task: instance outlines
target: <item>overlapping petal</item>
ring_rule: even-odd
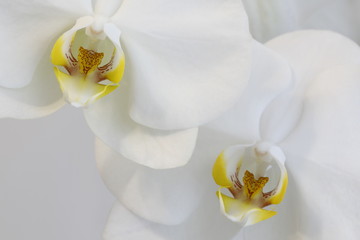
[[[354,64],[358,64],[360,60],[359,56],[360,52],[360,49],[356,43],[349,39],[337,33],[328,31],[304,30],[285,34],[273,39],[266,44],[266,46],[274,50],[288,61],[292,67],[295,74],[298,79],[296,87],[298,91],[303,93],[305,91],[307,86],[318,73],[338,65]]]
[[[19,119],[25,119],[42,117],[52,113],[62,107],[65,102],[63,101],[62,94],[54,75],[51,64],[46,57],[43,57],[36,68],[34,74],[34,80],[25,87],[16,89],[0,88],[0,118],[7,118],[9,117]]]
[[[103,236],[103,240],[137,240],[141,239],[154,240],[181,240],[186,239],[191,240],[206,239],[210,240],[227,239],[231,239],[239,230],[238,224],[231,223],[229,224],[228,220],[212,209],[219,207],[218,206],[217,200],[210,194],[207,201],[202,203],[201,207],[196,210],[189,220],[186,221],[179,225],[173,226],[166,226],[152,222],[147,221],[135,215],[119,203],[115,203],[109,217]]]
[[[120,203],[115,203],[104,232],[104,240],[137,239],[165,240],[172,239],[176,240],[185,239],[229,239],[239,231],[239,224],[228,223],[218,210],[219,204],[214,192],[216,185],[209,180],[214,158],[224,147],[234,142],[233,137],[209,128],[201,128],[197,147],[192,160],[185,167],[168,170],[159,170],[155,172],[114,155],[109,149],[96,147],[100,151],[97,160],[100,172],[106,184],[117,197]],[[150,189],[146,189],[149,182]],[[170,227],[169,224],[177,224]]]
[[[191,128],[207,122],[224,112],[232,106],[238,98],[246,85],[250,69],[251,48],[252,42],[248,30],[247,19],[241,1],[235,0],[226,1],[218,0],[196,0],[176,1],[158,0],[152,1],[142,0],[124,1],[113,19],[122,31],[121,41],[127,60],[126,72],[131,80],[131,105],[130,112],[132,119],[141,124],[151,127],[165,130]]]
[[[197,146],[191,161],[186,166],[173,169],[157,170],[151,169],[137,164],[119,155],[109,148],[99,142],[96,146],[98,167],[101,175],[106,185],[119,201],[132,211],[141,216],[149,220],[165,224],[179,224],[189,217],[192,213],[199,205],[203,205],[205,201],[210,201],[215,195],[211,188],[212,186],[208,184],[214,157],[226,146],[235,141],[231,136],[209,129],[201,129]],[[212,197],[204,198],[205,193]]]
[[[298,31],[282,35],[268,42],[266,46],[277,52],[287,60],[293,69],[294,77],[294,83],[293,90],[287,92],[273,101],[267,108],[263,114],[261,121],[261,136],[263,140],[275,142],[281,142],[289,135],[296,125],[302,113],[302,107],[303,97],[315,77],[323,71],[338,66],[350,64],[360,64],[360,49],[357,44],[345,37],[334,32],[324,31],[307,30],[305,31]]]
[[[360,40],[360,32],[357,26],[360,21],[357,9],[360,7],[360,2],[349,0],[318,0],[310,1],[296,0],[292,1],[282,0],[271,0],[267,1],[257,0],[242,0],[249,16],[250,28],[255,38],[260,41],[266,41],[280,34],[291,31],[302,29],[324,29],[336,31],[359,42]]]
[[[341,238],[356,239],[359,234],[359,216],[358,199],[360,192],[357,186],[360,181],[359,174],[360,165],[358,160],[360,156],[358,145],[360,128],[359,123],[360,111],[358,107],[360,103],[359,87],[359,80],[360,76],[359,65],[337,67],[324,72],[313,81],[305,99],[303,117],[297,128],[282,145],[288,157],[287,167],[290,175],[289,198],[280,213],[281,217],[272,219],[254,228],[245,229],[245,235],[250,238],[260,239],[265,237],[276,240],[301,239],[333,240]],[[273,234],[264,234],[271,229]]]
[[[360,194],[356,188],[357,177],[359,168],[357,159],[359,154],[357,145],[359,134],[359,108],[355,107],[359,105],[359,65],[352,67],[345,67],[351,64],[358,63],[359,51],[358,47],[350,41],[334,33],[309,31],[308,38],[300,31],[277,38],[276,50],[286,56],[294,69],[294,74],[299,91],[292,96],[305,98],[302,115],[299,122],[294,120],[299,117],[299,113],[294,114],[290,121],[285,119],[294,130],[282,135],[286,138],[281,145],[287,157],[287,167],[289,174],[289,190],[284,203],[280,205],[278,215],[253,227],[246,228],[234,239],[263,238],[282,240],[298,239],[338,239],[343,236],[353,240],[358,234],[358,225],[357,198]],[[179,235],[188,239],[200,239],[193,235],[193,229],[190,225],[185,226],[195,218],[197,223],[191,222],[195,226],[205,224],[208,228],[196,228],[197,233],[206,235],[214,222],[218,221],[218,217],[198,217],[197,213],[201,212],[209,203],[197,209],[185,224],[178,234],[174,234],[175,228],[170,228],[160,225],[142,221],[136,225],[140,230],[135,233],[128,225],[119,226],[119,216],[125,212],[118,212],[119,208],[114,208],[105,233],[105,239],[121,239],[124,235],[129,238],[149,234],[155,239],[165,239],[170,236],[175,238]],[[206,238],[209,239],[230,239],[235,230],[219,230]],[[271,124],[267,125],[265,120],[277,116],[278,110],[264,115],[263,130],[275,125]],[[232,144],[238,137],[225,134],[221,141]],[[204,138],[198,142],[211,148],[211,138]],[[276,109],[276,105],[289,99],[281,97],[270,106]],[[308,50],[292,55],[294,48]],[[238,111],[236,119],[241,119],[245,116]],[[204,196],[204,203],[212,200],[207,198],[208,189]],[[227,178],[223,177],[223,185],[227,185]],[[232,227],[231,222],[220,226]],[[324,59],[318,57],[320,53],[324,55]],[[326,35],[327,43],[322,42]],[[300,54],[303,58],[296,58]],[[218,147],[225,146],[219,143]],[[216,134],[215,139],[220,140]],[[298,36],[302,41],[297,41]]]
[[[279,94],[287,92],[293,87],[294,82],[292,70],[286,60],[274,51],[255,41],[254,40],[252,49],[253,57],[251,75],[249,82],[244,92],[233,108],[222,115],[214,121],[210,123],[211,127],[235,136],[239,139],[235,144],[243,143],[246,144],[253,143],[260,138],[259,126],[261,117],[266,108]],[[244,116],[239,120],[238,116],[240,111]]]
[[[128,83],[125,78],[118,89],[106,97],[97,101],[84,110],[85,117],[90,127],[97,136],[109,146],[126,157],[140,164],[154,168],[170,168],[180,166],[186,164],[190,158],[196,143],[197,133],[197,128],[175,131],[168,131],[152,129],[135,123],[128,115],[128,107],[129,103],[128,92]]]
[[[48,59],[48,51],[56,38],[60,34],[67,28],[71,26],[79,16],[79,14],[86,15],[91,13],[91,0],[73,1],[62,1],[58,0],[46,1],[27,1],[21,0],[0,2],[0,18],[1,24],[0,28],[1,34],[0,42],[2,47],[2,53],[0,57],[2,73],[0,81],[0,86],[8,88],[20,88],[25,86],[37,77],[42,72],[36,72],[38,65],[42,58]],[[49,81],[53,80],[52,75],[47,75],[48,71],[44,71],[44,78],[49,76]]]

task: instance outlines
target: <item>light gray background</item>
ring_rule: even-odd
[[[1,161],[0,170],[0,240],[101,240],[101,234],[114,199],[102,182],[97,170],[94,155],[94,136],[86,124],[82,114],[82,110],[67,105],[56,113],[44,118],[32,120],[20,120],[4,119],[0,120],[0,157]]]

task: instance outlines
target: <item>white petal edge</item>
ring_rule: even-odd
[[[30,119],[42,117],[50,114],[58,110],[65,104],[62,93],[55,76],[53,72],[53,68],[49,60],[48,55],[43,56],[35,70],[34,75],[34,79],[30,84],[25,87],[16,89],[9,89],[0,87],[0,118]]]
[[[96,159],[100,173],[106,185],[118,200],[128,208],[140,216],[152,221],[170,225],[179,224],[187,219],[199,205],[205,194],[208,196],[206,201],[215,201],[214,213],[220,213],[215,193],[217,188],[211,177],[212,166],[218,154],[227,146],[236,141],[233,137],[221,132],[207,128],[201,128],[196,148],[191,161],[183,167],[173,169],[159,170],[151,169],[137,164],[119,155],[102,143],[98,141],[96,147]]]
[[[287,167],[290,175],[288,199],[282,211],[278,215],[282,217],[276,218],[254,228],[245,229],[245,237],[259,239],[266,237],[271,240],[303,239],[336,240],[341,238],[354,239],[360,234],[358,225],[360,213],[357,206],[360,193],[358,186],[360,179],[358,174],[360,167],[359,163],[360,153],[358,146],[360,133],[359,121],[360,115],[360,97],[359,93],[360,85],[360,65],[339,66],[328,70],[319,75],[311,85],[305,99],[303,116],[297,128],[282,145],[287,155]],[[270,230],[274,232],[273,236],[265,235]]]
[[[302,29],[325,29],[334,31],[345,35],[359,42],[360,38],[360,31],[355,23],[360,21],[357,9],[360,9],[360,3],[352,0],[310,1],[297,0],[293,1],[275,0],[268,1],[258,0],[242,0],[249,16],[250,28],[254,38],[262,42],[266,41],[274,37],[287,32]]]
[[[106,185],[119,201],[135,213],[142,217],[151,221],[169,225],[175,225],[185,221],[198,205],[203,194],[203,190],[199,184],[194,184],[197,180],[196,171],[192,168],[194,164],[188,164],[184,167],[162,170],[149,168],[138,164],[122,156],[114,151],[97,139],[96,144],[96,158],[99,171]]]
[[[249,82],[244,92],[236,103],[235,106],[214,121],[207,125],[213,128],[225,132],[238,138],[237,144],[242,143],[253,143],[260,139],[260,135],[259,128],[261,116],[266,107],[280,94],[289,90],[294,81],[291,69],[287,61],[274,51],[255,41],[253,43],[253,57],[251,75]]]
[[[52,1],[41,1],[31,2],[23,0],[19,1],[2,1],[0,4],[0,20],[2,23],[0,27],[3,36],[0,41],[1,46],[7,46],[2,49],[2,53],[0,59],[3,71],[0,81],[0,86],[8,88],[22,88],[34,80],[36,69],[39,65],[38,64],[45,55],[49,56],[51,47],[55,41],[66,29],[71,27],[75,22],[77,18],[91,13],[91,1],[87,0],[72,2],[74,1],[62,1],[58,0]]]
[[[263,114],[261,121],[261,133],[262,139],[278,143],[284,140],[291,132],[295,128],[302,113],[302,102],[304,94],[315,77],[323,71],[327,69],[342,65],[351,64],[360,64],[360,49],[358,45],[349,39],[337,33],[326,31],[305,30],[285,34],[274,39],[265,44],[289,61],[294,73],[294,78],[295,82],[292,92],[287,92],[275,99],[267,108]]]
[[[90,127],[97,137],[98,137],[113,149],[127,158],[132,160],[142,165],[157,169],[172,168],[186,164],[189,160],[195,146],[198,128],[194,128],[180,131],[167,131],[152,129],[136,123],[128,116],[128,106],[129,102],[128,95],[128,84],[126,79],[122,79],[119,88],[105,97],[98,100],[94,103],[84,110],[85,117]]]
[[[201,125],[217,117],[231,107],[240,96],[249,78],[252,40],[248,30],[247,17],[242,5],[241,1],[235,0],[224,1],[220,0],[194,0],[176,1],[158,0],[152,1],[142,0],[124,1],[112,20],[118,24],[122,32],[121,40],[127,61],[125,73],[131,81],[131,101],[130,116],[137,122],[149,127],[166,130],[191,128]]]
[[[149,222],[133,214],[119,203],[115,203],[109,217],[103,236],[103,240],[137,240],[141,239],[154,240],[180,240],[187,239],[191,240],[206,239],[212,240],[221,239],[231,239],[239,230],[239,225],[231,223],[218,212],[218,204],[215,196],[213,199],[203,203],[202,207],[197,210],[189,220],[180,225],[174,226],[170,226]]]

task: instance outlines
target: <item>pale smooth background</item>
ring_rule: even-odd
[[[82,114],[82,110],[66,105],[64,108],[54,114],[44,118],[33,120],[16,120],[6,119],[0,120],[0,157],[1,161],[0,172],[0,240],[101,240],[101,234],[114,199],[103,184],[97,171],[94,156],[94,136],[87,126]]]

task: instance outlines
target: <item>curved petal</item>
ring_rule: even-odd
[[[139,215],[149,220],[165,224],[177,224],[185,220],[199,204],[199,199],[202,197],[203,191],[198,184],[192,184],[198,180],[192,168],[193,164],[189,164],[184,167],[164,170],[156,170],[141,166],[118,154],[102,143],[101,141],[97,140],[96,145],[96,157],[99,171],[110,191],[128,208]]]
[[[132,211],[141,216],[149,220],[166,224],[179,224],[189,217],[198,206],[202,204],[205,191],[210,197],[205,201],[217,200],[214,194],[216,187],[212,185],[212,181],[210,175],[213,162],[220,151],[235,140],[230,136],[223,133],[214,131],[210,129],[202,128],[200,131],[198,144],[190,162],[186,166],[173,169],[159,170],[150,169],[135,163],[115,153],[110,148],[105,146],[99,142],[96,147],[97,151],[96,157],[101,175],[106,185],[119,201]],[[220,211],[217,203],[215,207],[212,211],[216,214]]]
[[[327,69],[338,65],[355,64],[359,64],[360,60],[359,56],[360,50],[359,46],[349,39],[335,32],[314,30],[305,30],[285,34],[281,36],[277,37],[266,43],[266,46],[274,50],[289,62],[297,78],[296,84],[296,88],[303,92],[305,91],[307,86],[316,75]]]
[[[124,1],[118,13],[112,18],[119,26],[122,32],[121,39],[127,61],[125,73],[131,81],[131,101],[130,116],[138,123],[154,128],[167,130],[188,128],[195,127],[210,121],[229,109],[240,96],[249,78],[252,40],[248,31],[247,20],[241,1],[235,0],[191,0],[179,1],[157,0],[153,1],[141,0]]]
[[[25,86],[34,79],[35,70],[39,62],[44,55],[50,55],[48,48],[52,45],[54,40],[68,27],[74,24],[75,20],[82,15],[90,14],[91,10],[91,0],[73,1],[63,1],[59,0],[51,1],[33,1],[17,0],[15,1],[1,1],[0,6],[0,19],[1,23],[0,30],[2,34],[0,41],[2,48],[2,53],[0,57],[3,71],[0,80],[0,86],[11,88],[20,88]]]
[[[217,193],[220,201],[220,206],[223,213],[225,215],[230,219],[235,222],[239,222],[243,226],[248,226],[268,219],[276,215],[276,212],[274,211],[258,208],[254,206],[249,205],[245,203],[223,194],[219,190]]]
[[[231,177],[236,171],[236,170],[240,168],[247,153],[248,149],[254,145],[237,145],[226,148],[219,156],[216,161],[213,168],[213,176],[214,180],[219,186],[224,187],[233,187],[234,183]]]
[[[238,143],[253,143],[260,139],[259,127],[261,116],[263,112],[274,98],[275,98],[281,93],[289,89],[294,80],[292,74],[289,64],[279,55],[274,51],[255,41],[253,43],[253,61],[250,80],[244,92],[233,108],[214,121],[209,124],[210,128],[215,128],[219,130],[238,137]]]
[[[34,79],[30,84],[25,87],[17,89],[9,89],[0,87],[0,118],[8,118],[6,117],[21,119],[25,119],[42,117],[50,114],[62,107],[64,104],[63,96],[52,69],[52,66],[49,60],[49,56],[46,54],[40,61],[34,72]]]
[[[85,118],[93,132],[103,141],[109,146],[127,158],[146,166],[159,169],[177,167],[186,164],[189,160],[194,149],[198,130],[196,128],[179,131],[167,131],[152,129],[135,123],[128,115],[128,85],[125,78],[119,88],[104,98],[98,100],[84,109]]]
[[[322,0],[310,1],[296,0],[292,1],[280,0],[262,1],[264,0],[242,0],[249,16],[250,28],[255,38],[260,41],[266,41],[271,38],[287,32],[299,29],[324,29],[336,31],[349,37],[359,42],[360,38],[360,31],[355,23],[359,23],[360,19],[357,11],[360,7],[360,2],[349,0]]]
[[[297,124],[302,112],[302,100],[304,94],[315,77],[323,71],[340,65],[353,64],[360,64],[360,47],[350,40],[336,33],[325,31],[320,31],[308,30],[306,31],[299,31],[286,34],[278,37],[268,42],[266,46],[272,49],[288,60],[293,69],[295,82],[293,90],[285,93],[273,101],[265,111],[261,120],[261,131],[262,139],[277,143],[283,141],[291,132]]]
[[[218,209],[218,205],[216,201],[212,201],[210,200],[203,203],[191,217],[188,221],[176,226],[168,226],[155,223],[149,222],[133,214],[119,203],[115,203],[109,217],[103,236],[103,240],[137,240],[141,239],[154,240],[180,240],[187,239],[191,240],[206,239],[212,240],[221,239],[230,239],[240,230],[238,224],[231,223],[216,211],[213,211],[213,208]],[[214,195],[212,193],[209,197]]]
[[[271,240],[306,239],[328,240],[343,239],[356,239],[360,233],[359,229],[360,215],[358,204],[360,193],[358,186],[360,182],[359,173],[360,165],[358,160],[360,156],[359,146],[360,138],[360,108],[359,82],[360,74],[359,65],[353,66],[340,66],[324,72],[314,81],[306,95],[303,117],[297,128],[281,146],[286,152],[288,158],[287,165],[290,177],[289,186],[289,193],[282,210],[276,217],[255,228],[245,230],[246,236],[250,238],[259,239],[266,237]],[[271,237],[267,232],[272,231]]]

